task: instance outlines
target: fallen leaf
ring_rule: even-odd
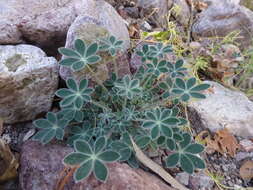
[[[246,161],[245,164],[244,162],[240,168],[240,176],[243,178],[241,179],[247,180],[251,180],[253,177],[253,162],[252,160],[248,160],[250,161]]]
[[[133,148],[135,152],[135,156],[137,157],[139,161],[150,169],[158,175],[167,182],[173,187],[180,190],[189,190],[189,189],[180,184],[180,183],[167,172],[159,165],[145,155],[142,151],[136,144],[132,138],[131,139],[131,143],[132,141]]]
[[[0,182],[3,182],[16,177],[18,174],[17,170],[19,166],[19,164],[16,158],[12,152],[11,151],[8,145],[1,139],[0,140]]]
[[[222,154],[227,154],[231,156],[232,157],[234,157],[237,151],[237,150],[241,148],[240,143],[239,145],[235,137],[231,134],[227,128],[224,129],[220,130],[219,129],[216,133],[214,137],[214,140],[210,138],[207,138],[206,140],[208,149],[209,148],[214,149],[214,150],[219,152]]]

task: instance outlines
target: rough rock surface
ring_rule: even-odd
[[[212,131],[216,131],[225,127],[232,133],[244,137],[253,137],[253,104],[243,93],[236,91],[230,90],[215,82],[207,81],[212,87],[212,92],[208,90],[206,94],[207,98],[199,101],[191,102],[189,107],[193,109],[197,112],[201,119],[200,121],[193,122],[193,125],[199,125],[200,122],[204,124],[204,126]]]
[[[64,167],[62,160],[65,155],[73,151],[71,148],[60,145],[53,144],[44,146],[37,142],[32,141],[28,141],[24,143],[21,154],[21,162],[20,175],[19,177],[21,190],[54,190],[56,184],[60,174]],[[108,179],[107,183],[98,182],[92,175],[86,180],[82,182],[75,184],[72,179],[65,187],[64,190],[109,190],[115,189],[116,190],[173,190],[173,188],[169,187],[156,177],[152,175],[147,173],[140,169],[133,169],[128,166],[129,165],[117,163],[109,164],[110,175]]]
[[[76,17],[76,16],[82,12],[82,7],[81,5],[83,0],[59,0],[55,1],[49,0],[38,1],[30,0],[9,0],[5,1],[0,1],[0,44],[16,44],[20,43],[24,41],[38,45],[41,47],[49,47],[53,45],[57,44],[58,46],[64,43],[67,31],[69,27]]]
[[[12,123],[30,120],[34,119],[36,115],[40,114],[40,113],[49,111],[53,100],[54,93],[58,85],[58,68],[57,61],[52,57],[47,57],[45,53],[39,48],[29,45],[19,45],[15,46],[7,45],[8,46],[2,45],[0,49],[0,117],[3,118],[5,123]]]
[[[88,0],[86,5],[83,10],[84,14],[82,16],[78,16],[74,22],[69,29],[67,36],[66,43],[65,47],[72,48],[73,44],[76,39],[81,39],[88,43],[96,41],[100,38],[106,37],[108,34],[113,35],[117,38],[124,41],[123,48],[123,52],[122,56],[118,57],[116,61],[118,64],[119,72],[121,76],[130,72],[126,52],[130,45],[130,40],[128,31],[126,26],[122,18],[118,14],[112,6],[106,2],[102,0],[98,1],[94,1]],[[109,73],[112,67],[112,61],[108,60],[112,58],[106,54],[101,54],[103,61],[97,65],[96,69],[96,73],[99,78],[103,81],[109,77]],[[83,70],[78,72],[72,73],[71,70],[65,67],[60,67],[60,74],[63,79],[73,76],[78,80],[84,77],[92,78],[86,70]]]
[[[217,36],[221,37],[225,36],[231,32],[237,30],[241,31],[240,36],[242,37],[238,40],[242,45],[242,47],[246,47],[252,44],[251,40],[251,35],[253,31],[253,13],[248,9],[244,7],[231,2],[227,0],[221,1],[216,0],[211,2],[207,9],[200,13],[197,20],[194,24],[192,28],[192,33],[195,40],[200,39],[204,37],[212,37]]]
[[[166,18],[168,11],[168,9],[172,6],[173,2],[172,0],[138,0],[136,4],[137,6],[143,10],[143,14],[149,17],[149,19],[151,14],[154,22],[160,25],[160,27],[165,26],[166,26],[167,21]],[[155,10],[155,14],[154,12]]]
[[[190,9],[190,8],[187,3],[186,0],[174,0],[174,6],[178,6],[180,8],[180,12],[179,13],[175,13],[173,10],[172,14],[180,24],[182,24],[184,27],[188,27],[189,23],[189,20],[191,16]]]
[[[214,182],[211,178],[212,177],[210,177],[203,172],[197,172],[199,173],[195,173],[191,175],[189,181],[189,185],[190,189],[195,190],[210,190],[214,189],[213,187],[215,183]]]

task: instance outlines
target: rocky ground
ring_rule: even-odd
[[[124,41],[124,53],[116,60],[120,68],[120,75],[132,72],[140,65],[140,58],[132,51],[151,40],[157,40],[157,36],[149,36],[148,40],[142,36],[148,32],[169,32],[164,41],[171,43],[175,49],[175,54],[172,58],[183,57],[193,72],[202,80],[208,80],[212,87],[206,94],[207,98],[197,102],[193,102],[188,105],[188,116],[190,120],[193,134],[196,140],[206,145],[206,151],[202,154],[207,164],[207,169],[190,175],[179,170],[168,170],[180,183],[193,190],[234,189],[249,189],[253,187],[253,69],[245,74],[247,68],[253,65],[253,55],[249,53],[252,48],[253,16],[251,1],[243,0],[109,0],[48,0],[42,1],[26,0],[8,0],[0,3],[0,28],[0,189],[7,190],[53,190],[64,170],[61,159],[73,149],[57,142],[44,146],[29,139],[36,133],[32,125],[33,120],[42,116],[48,111],[57,108],[54,93],[68,76],[78,78],[85,73],[72,73],[68,70],[59,66],[56,60],[61,60],[56,48],[63,46],[72,48],[74,40],[78,38],[89,42],[110,33]],[[81,183],[75,184],[71,179],[64,188],[69,190],[82,189],[107,190],[111,189],[152,190],[174,189],[146,168],[136,170],[131,168],[126,164],[110,164],[111,176],[106,184],[99,183],[92,177]],[[100,63],[97,75],[103,80],[107,79],[111,70],[110,64]],[[15,162],[4,158],[4,151],[8,152],[7,147],[9,148]],[[203,60],[209,64],[205,69],[194,70],[196,64],[203,64]],[[5,177],[6,165],[15,163],[10,170],[10,175]]]

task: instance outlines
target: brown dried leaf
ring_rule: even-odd
[[[222,154],[228,154],[232,157],[234,157],[237,151],[237,150],[241,148],[240,143],[239,145],[235,137],[231,134],[227,128],[224,129],[220,130],[219,129],[216,133],[213,140],[209,138],[208,140],[207,138],[207,147],[215,150],[216,151],[220,152]]]
[[[19,164],[16,158],[12,152],[11,151],[8,145],[1,139],[0,140],[0,182],[3,182],[16,177],[18,173],[17,174],[17,170],[19,166]]]
[[[240,176],[245,180],[251,180],[253,177],[253,161],[251,160],[247,161],[240,167]]]

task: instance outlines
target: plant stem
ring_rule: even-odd
[[[102,81],[97,77],[95,73],[89,65],[88,64],[86,65],[91,74],[95,77],[96,81],[99,85],[101,85],[102,88],[107,92],[108,92],[108,89],[103,85],[103,81]]]
[[[113,61],[114,68],[114,72],[115,72],[117,79],[119,75],[118,65],[117,64],[116,57],[117,56],[113,57],[112,61]]]
[[[101,102],[99,102],[92,100],[91,103],[99,107],[108,111],[109,110],[111,109],[105,105],[101,104]]]

